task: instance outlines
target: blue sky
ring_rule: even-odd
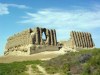
[[[41,27],[51,28],[56,29],[57,33],[57,37],[58,41],[61,40],[68,40],[70,36],[70,31],[74,30],[79,31],[90,32],[92,35],[94,42],[96,46],[96,47],[100,47],[100,43],[99,41],[100,37],[99,33],[100,35],[100,0],[0,0],[0,55],[3,55],[4,50],[7,38],[12,35],[16,33],[29,28],[33,28],[38,26]]]

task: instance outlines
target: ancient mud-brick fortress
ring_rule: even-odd
[[[36,27],[38,28],[30,29],[26,30],[14,35],[14,36],[9,37],[7,41],[7,43],[5,49],[6,49],[4,54],[7,55],[30,55],[31,54],[40,52],[45,51],[58,50],[57,47],[57,41],[56,34],[56,30],[43,28]],[[46,39],[43,39],[42,36],[44,34]]]
[[[30,29],[26,30],[16,34],[8,38],[7,43],[6,45],[4,54],[7,55],[30,55],[32,54],[41,52],[46,51],[52,51],[59,50],[58,48],[59,42],[57,42],[56,31],[55,29],[50,29],[42,28],[36,27],[38,28]],[[73,49],[77,49],[75,50],[86,48],[87,50],[87,48],[91,49],[89,48],[94,48],[95,45],[94,44],[92,37],[90,33],[82,32],[78,32],[72,31],[70,34],[71,37],[70,38],[66,43],[66,47]],[[42,37],[43,33],[45,35],[45,39],[43,39],[43,35]]]
[[[95,45],[92,38],[91,34],[87,32],[80,32],[72,31],[71,33],[70,31],[70,36],[71,36],[69,40],[67,42],[67,47],[69,47],[73,49],[80,49],[87,48],[85,49],[90,48],[88,49],[93,48],[94,48]]]

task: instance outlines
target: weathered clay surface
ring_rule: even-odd
[[[76,49],[80,49],[87,48],[85,49],[90,48],[94,48],[95,44],[94,44],[91,34],[87,32],[80,32],[72,31],[70,34],[71,38],[68,40],[66,44],[68,44],[66,46],[70,48],[74,49],[78,50]]]
[[[56,48],[57,44],[56,31],[52,29],[41,28],[37,27],[38,28],[30,29],[26,30],[12,36],[8,38],[7,43],[5,49],[6,49],[4,54],[7,55],[28,55],[38,52],[44,51],[48,49],[49,50],[51,50],[53,47],[53,50],[59,50]],[[44,32],[44,36],[45,34],[46,39],[43,39],[42,36]]]
[[[4,54],[7,55],[30,55],[32,54],[41,52],[46,51],[53,51],[61,49],[64,49],[64,51],[74,51],[79,50],[85,48],[83,49],[87,48],[86,49],[88,48],[91,49],[89,48],[94,48],[95,45],[94,44],[91,34],[87,32],[80,32],[72,31],[70,34],[70,39],[67,41],[63,41],[62,43],[58,42],[57,44],[56,30],[54,29],[50,29],[42,28],[36,27],[38,28],[30,29],[26,30],[12,36],[8,38],[7,43],[6,45]],[[43,35],[44,33],[45,38],[44,40]]]

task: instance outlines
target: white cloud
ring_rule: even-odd
[[[30,8],[24,5],[12,4],[5,4],[12,7],[16,7],[22,9],[23,9]]]
[[[53,28],[51,27],[56,28],[64,28],[64,27],[66,28],[77,29],[75,28],[80,29],[93,29],[99,27],[100,27],[100,10],[95,11],[87,10],[78,10],[70,11],[60,10],[42,9],[44,10],[40,10],[35,13],[27,13],[27,16],[25,16],[23,21],[19,22],[25,24],[32,24],[41,25],[42,27],[46,27],[44,26],[51,28],[49,27]]]
[[[9,7],[14,7],[22,9],[24,9],[28,8],[28,7],[24,5],[12,4],[5,4],[7,3],[3,4],[5,3],[0,3],[0,15],[9,14],[10,12],[9,11]]]
[[[8,8],[9,7],[5,5],[0,3],[0,15],[9,14]]]

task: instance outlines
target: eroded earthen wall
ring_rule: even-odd
[[[56,46],[57,44],[56,31],[51,29],[42,28],[38,28],[37,26],[36,31],[36,40],[35,44],[40,45],[46,44],[47,45],[52,45]],[[45,35],[46,39],[42,39],[43,32]]]
[[[71,46],[74,47],[79,48],[77,47],[86,48],[93,48],[94,47],[94,43],[92,37],[90,33],[82,32],[77,32],[73,31],[69,34],[71,35],[71,39],[72,41]]]
[[[21,32],[17,34],[15,34],[15,35],[8,38],[7,43],[5,49],[5,55],[10,54],[16,55],[17,54],[21,54],[22,52],[22,55],[31,54],[31,52],[36,52],[40,51],[40,52],[44,50],[39,49],[35,48],[39,46],[37,45],[41,45],[56,46],[57,44],[56,31],[51,29],[41,28],[38,27],[34,29],[29,29]],[[43,35],[44,32],[46,39],[43,39],[42,35]]]
[[[25,30],[27,31],[24,31],[20,33],[16,34],[13,36],[8,38],[6,46],[6,49],[9,49],[15,47],[26,45],[30,44],[32,40],[31,41],[30,35],[30,33],[31,35],[30,30]]]

